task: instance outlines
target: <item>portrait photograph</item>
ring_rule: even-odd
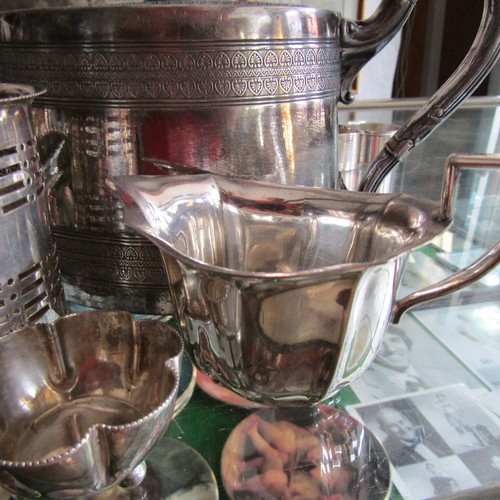
[[[348,411],[358,418],[380,439],[388,454],[393,466],[398,467],[437,459],[455,454],[453,450],[410,398],[384,400],[374,404],[349,406]]]
[[[450,496],[462,490],[470,490],[482,487],[482,482],[476,477],[462,460],[455,455],[439,459],[406,466],[398,469],[398,474],[401,479],[400,485],[402,494],[406,500],[420,500]]]
[[[349,386],[360,403],[380,400],[384,398],[403,395],[453,384],[458,380],[464,382],[468,388],[473,389],[481,388],[488,390],[487,386],[474,374],[465,368],[464,364],[424,328],[415,319],[411,314],[406,314],[398,325],[389,325],[376,356],[370,366],[355,380]]]
[[[500,420],[476,401],[474,392],[462,383],[416,392],[406,396],[382,399],[376,402],[354,404],[347,407],[347,411],[366,425],[378,438],[385,448],[393,469],[394,484],[404,498],[415,500],[444,497],[460,491],[487,488],[500,481]]]

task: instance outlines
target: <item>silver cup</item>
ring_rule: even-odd
[[[347,122],[349,123],[339,125],[338,156],[338,167],[340,176],[346,189],[353,191],[357,190],[362,180],[367,174],[371,164],[382,150],[391,137],[397,132],[398,128],[395,124],[389,124],[373,122]],[[392,172],[386,176],[377,190],[379,192],[389,193],[394,191],[394,176]]]

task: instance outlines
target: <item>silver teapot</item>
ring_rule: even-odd
[[[344,186],[337,165],[337,103],[353,101],[352,83],[361,67],[397,33],[410,14],[417,0],[382,0],[374,16],[362,21],[350,21],[333,12],[310,7],[239,2],[114,2],[112,6],[99,6],[99,0],[89,0],[90,7],[82,7],[82,0],[61,0],[59,8],[12,10],[1,15],[0,81],[29,82],[48,90],[35,100],[37,128],[44,164],[60,177],[53,186],[52,225],[68,300],[103,308],[124,308],[134,312],[159,313],[173,312],[159,253],[151,243],[123,226],[120,217],[121,206],[103,181],[108,176],[163,173],[156,165],[162,162],[226,176],[286,184],[336,188]],[[485,0],[484,17],[472,49],[451,80],[391,139],[360,189],[373,192],[383,176],[457,107],[481,82],[498,57],[500,29],[500,0]]]

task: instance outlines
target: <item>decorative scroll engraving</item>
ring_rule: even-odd
[[[60,100],[103,102],[107,104],[161,106],[184,105],[188,102],[207,103],[227,103],[258,100],[294,99],[336,93],[339,86],[339,52],[332,40],[308,42],[250,43],[245,45],[226,42],[212,47],[206,43],[192,47],[169,43],[145,48],[139,44],[123,46],[111,44],[88,44],[78,47],[68,47],[46,44],[42,47],[25,46],[19,43],[4,43],[0,52],[0,78],[12,81],[32,82],[47,89],[47,93],[38,102],[56,102]]]
[[[55,228],[54,233],[58,254],[60,267],[63,275],[77,277],[89,282],[99,282],[121,286],[142,286],[167,288],[167,279],[159,250],[147,240],[137,236],[117,235],[113,238],[108,235],[99,236],[99,234],[62,230]]]

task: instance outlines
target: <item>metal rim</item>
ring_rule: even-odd
[[[22,84],[0,83],[0,106],[6,106],[19,103],[24,101],[31,100],[45,93],[46,89],[36,89],[29,85]]]

